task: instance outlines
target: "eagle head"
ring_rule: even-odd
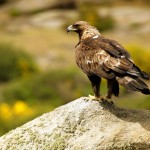
[[[67,28],[67,33],[72,31],[78,33],[80,38],[80,39],[84,39],[92,36],[99,35],[100,35],[99,31],[97,29],[86,22],[84,21],[78,21],[74,23]]]
[[[74,23],[67,28],[67,32],[73,31],[78,33],[82,31],[82,32],[86,29],[89,24],[87,22],[83,21],[78,21]]]

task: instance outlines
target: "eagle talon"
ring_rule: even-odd
[[[100,96],[101,101],[106,101],[107,99],[106,98],[101,96],[101,98]]]
[[[95,96],[89,94],[88,97],[93,100],[97,99],[96,98]]]
[[[94,95],[89,95],[90,100],[100,101],[101,102],[107,100],[105,98],[101,96],[100,97],[92,96]]]

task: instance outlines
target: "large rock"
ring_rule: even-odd
[[[89,101],[88,98],[80,98],[66,105],[60,107],[56,109],[52,112],[45,114],[26,124],[8,133],[0,138],[0,149],[3,150],[36,150],[34,149],[43,150],[112,150],[129,149],[144,150],[148,150],[150,147],[150,111],[143,110],[130,110],[122,108],[119,108],[113,105],[109,105],[104,103],[100,103],[96,101]]]

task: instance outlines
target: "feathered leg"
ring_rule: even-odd
[[[116,97],[117,96],[119,95],[119,85],[116,79],[110,79],[112,80],[107,80],[107,86],[108,92],[106,97],[107,99],[111,99],[113,93]]]
[[[99,76],[93,75],[88,75],[88,77],[91,82],[94,93],[94,96],[89,95],[90,98],[94,100],[99,100],[103,98],[100,96],[100,88],[101,78]]]
[[[112,95],[113,82],[113,80],[107,80],[107,86],[108,92],[106,97],[107,99],[111,99]]]

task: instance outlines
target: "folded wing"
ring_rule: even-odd
[[[136,66],[131,58],[129,53],[117,42],[113,40],[112,40],[99,36],[99,37],[91,42],[90,41],[90,45],[95,45],[95,49],[99,49],[95,57],[97,57],[99,61],[101,66],[102,66],[105,71],[110,71],[110,70],[120,74],[125,74],[138,77],[149,80],[149,76],[143,71],[142,71]],[[95,59],[97,58],[93,58]]]

